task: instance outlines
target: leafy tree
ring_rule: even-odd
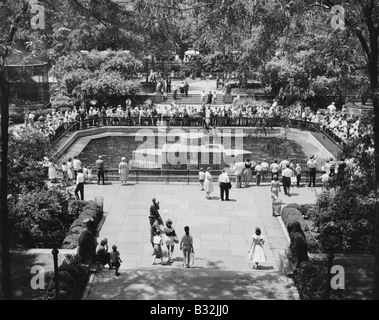
[[[13,195],[17,200],[18,194],[40,189],[45,187],[46,185],[45,181],[47,177],[41,164],[44,156],[48,155],[50,144],[49,139],[42,133],[35,129],[27,127],[24,131],[11,131],[9,139],[8,164],[8,187],[9,193]]]
[[[82,99],[97,99],[101,101],[114,95],[131,95],[136,94],[139,90],[140,85],[136,80],[132,79],[137,76],[138,70],[143,66],[141,62],[133,57],[130,53],[122,51],[115,51],[109,50],[101,52],[94,50],[90,52],[78,53],[72,53],[59,59],[54,67],[53,73],[56,75],[59,81],[59,86],[56,93]]]

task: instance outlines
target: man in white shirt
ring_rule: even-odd
[[[257,162],[259,163],[255,166],[256,176],[256,182],[257,186],[261,186],[260,185],[262,174],[262,166],[260,161]]]
[[[265,161],[267,160],[265,158],[261,164],[262,168],[262,182],[266,182],[264,181],[266,180],[269,168],[269,164]]]
[[[225,169],[223,169],[221,174],[218,179],[219,186],[220,188],[220,193],[221,201],[224,201],[224,193],[226,196],[225,200],[228,201],[229,201],[229,192],[230,182],[229,178]]]
[[[315,187],[316,174],[317,168],[317,161],[314,157],[313,154],[308,161],[307,164],[309,175],[310,176],[309,181],[309,185],[307,186],[311,187],[312,182],[313,183],[313,187]]]
[[[285,195],[286,195],[290,196],[291,178],[293,174],[293,172],[290,168],[290,164],[287,164],[287,166],[282,173],[282,181]]]
[[[84,200],[84,175],[82,171],[82,169],[80,169],[77,174],[76,181],[76,186],[74,192],[77,200],[79,200],[78,192],[80,192],[81,198],[81,200]]]
[[[327,107],[327,110],[333,115],[334,115],[336,111],[335,102],[331,102],[333,103]]]
[[[78,156],[74,156],[74,159],[72,163],[73,163],[74,174],[75,174],[74,178],[76,179],[78,172],[78,171],[82,169],[82,165],[81,161],[76,157]]]
[[[288,167],[286,166],[290,164],[289,160],[288,162],[288,157],[286,156],[281,162],[279,165],[282,175],[283,175],[284,170]]]

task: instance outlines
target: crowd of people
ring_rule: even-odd
[[[281,110],[281,114],[286,116],[290,119],[300,120],[310,122],[319,125],[321,130],[331,133],[342,141],[347,142],[351,138],[355,138],[359,136],[359,132],[360,118],[349,112],[344,104],[339,112],[337,109],[333,101],[326,109],[321,109],[316,111],[312,111],[311,108],[307,107],[302,108],[299,104]]]
[[[300,103],[284,108],[274,99],[271,106],[267,104],[254,105],[244,100],[239,96],[235,97],[232,104],[226,105],[217,105],[217,93],[203,91],[200,95],[199,105],[190,105],[180,104],[175,100],[168,104],[157,104],[137,106],[133,106],[130,99],[125,100],[125,106],[120,105],[114,106],[100,106],[92,105],[87,108],[83,104],[78,107],[74,106],[70,109],[53,111],[42,121],[36,121],[34,113],[25,113],[25,125],[35,127],[49,137],[53,137],[58,130],[66,129],[72,124],[78,124],[78,128],[87,128],[93,126],[152,126],[167,125],[215,127],[230,126],[257,126],[266,128],[275,125],[280,125],[282,119],[299,120],[316,125],[320,129],[333,136],[338,140],[346,142],[351,138],[359,137],[360,118],[348,112],[345,105],[338,112],[334,102],[325,109],[314,111],[308,107],[302,107]]]
[[[183,268],[190,268],[190,264],[194,254],[193,238],[190,234],[190,229],[188,226],[184,227],[185,234],[181,237],[180,241],[173,226],[172,219],[168,219],[164,226],[163,220],[159,212],[160,206],[159,201],[157,201],[155,197],[152,200],[152,204],[150,207],[149,221],[150,225],[150,240],[153,250],[153,257],[152,264],[154,265],[157,259],[161,259],[161,264],[164,264],[163,257],[163,250],[162,248],[165,244],[167,248],[167,263],[170,264],[174,262],[173,257],[175,244],[179,244],[183,254]]]
[[[52,112],[48,114],[42,119],[36,119],[35,113],[29,111],[25,112],[24,121],[24,127],[20,129],[25,131],[26,127],[30,127],[35,128],[42,133],[47,137],[51,138],[55,136],[56,132],[59,128],[63,126],[64,122],[64,118],[62,112],[63,111],[57,111],[53,110]]]

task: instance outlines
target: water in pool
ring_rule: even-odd
[[[144,147],[153,148],[158,148],[158,142],[150,139],[143,141],[137,141],[134,136],[113,136],[91,140],[79,156],[83,164],[94,166],[95,162],[99,155],[103,155],[108,168],[116,168],[122,157],[125,157],[128,163],[132,158],[133,152],[144,143]],[[257,161],[265,159],[270,163],[276,158],[279,162],[286,156],[295,163],[300,163],[304,170],[307,157],[300,146],[294,141],[285,139],[280,137],[252,137],[243,137],[243,149],[252,152],[251,159]],[[233,139],[232,141],[232,149],[233,147]]]

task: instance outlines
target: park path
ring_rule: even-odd
[[[272,216],[269,184],[240,189],[232,188],[229,202],[220,201],[217,183],[211,200],[207,200],[197,184],[131,184],[123,187],[117,181],[105,186],[94,184],[85,186],[85,199],[89,200],[99,196],[104,197],[104,207],[106,218],[100,232],[100,238],[108,237],[110,246],[116,243],[123,259],[120,277],[115,277],[114,272],[104,268],[91,278],[84,298],[90,300],[106,299],[125,300],[164,300],[231,299],[239,300],[250,299],[276,299],[293,300],[297,296],[287,279],[278,270],[278,254],[289,245],[278,218]],[[170,218],[179,236],[184,234],[184,226],[188,225],[194,239],[195,261],[192,269],[182,269],[182,256],[178,246],[175,247],[173,264],[151,265],[152,261],[148,215],[152,197],[156,197],[161,206],[160,212],[164,220]],[[255,227],[260,227],[263,235],[266,239],[265,250],[267,261],[263,263],[260,270],[252,270],[247,258],[247,254]],[[283,199],[284,205],[291,203],[312,203],[315,198],[315,190],[304,187],[292,189],[293,197]]]

